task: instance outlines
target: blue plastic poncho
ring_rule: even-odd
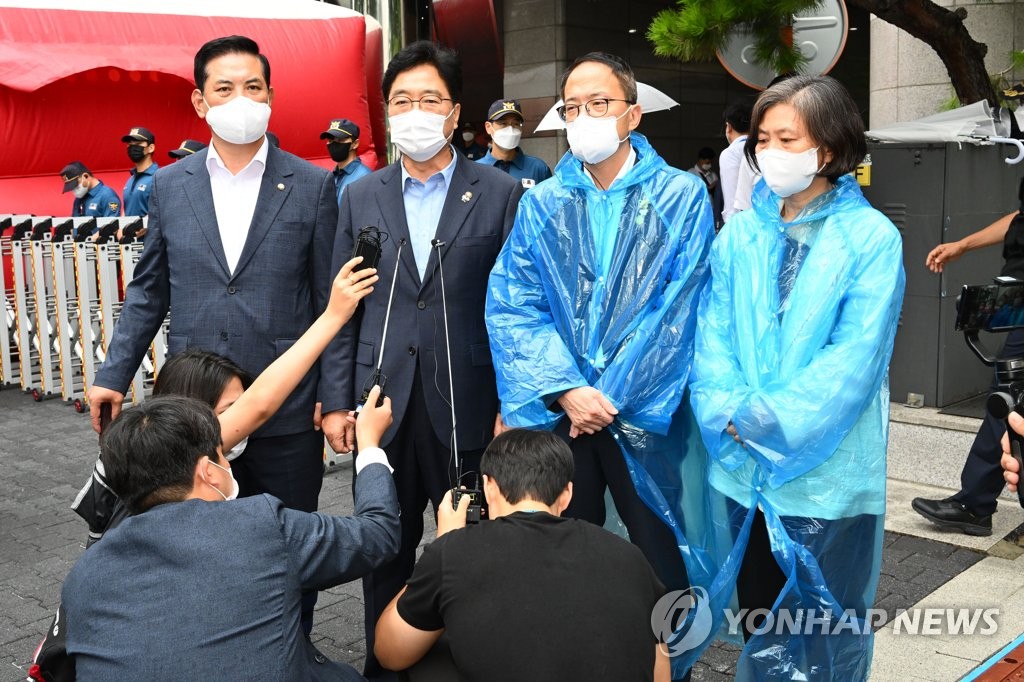
[[[810,634],[796,635],[783,626],[749,638],[738,665],[737,680],[801,679],[854,681],[868,679],[873,638],[864,618],[876,591],[882,547],[889,406],[887,375],[904,289],[901,237],[891,222],[867,203],[852,176],[844,176],[832,190],[812,200],[790,224],[781,222],[779,198],[761,181],[755,189],[752,209],[731,219],[714,244],[711,257],[712,281],[701,300],[691,400],[710,457],[709,478],[721,522],[735,539],[729,559],[712,582],[712,598],[719,606],[732,588],[746,545],[755,507],[763,510],[774,556],[788,580],[772,610],[777,624],[780,611],[855,616],[847,627],[810,626]],[[747,447],[740,446],[725,430],[731,421]]]
[[[707,254],[713,235],[713,221],[706,191],[697,177],[667,166],[641,134],[633,133],[630,140],[637,156],[635,165],[605,192],[599,191],[570,153],[555,168],[555,177],[527,192],[520,203],[513,230],[491,273],[486,312],[503,418],[512,427],[552,428],[562,415],[548,409],[545,400],[575,387],[594,386],[620,410],[611,430],[622,448],[634,483],[643,501],[674,529],[692,583],[698,584],[718,571],[717,561],[691,548],[682,534],[702,525],[706,457],[692,415],[683,397],[691,368],[698,296],[707,281]],[[685,671],[703,648],[697,645],[672,661],[677,673]]]

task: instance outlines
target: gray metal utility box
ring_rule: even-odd
[[[940,276],[925,267],[926,254],[939,243],[956,241],[1018,208],[1018,186],[1024,165],[1007,165],[1003,159],[1017,155],[1014,147],[1003,144],[988,146],[950,143],[873,143],[869,145],[870,163],[870,184],[863,187],[866,198],[895,224],[902,234],[907,287],[890,370],[890,391],[893,402],[905,402],[909,393],[923,394],[926,406],[942,407],[987,391],[992,379],[992,370],[981,364],[968,348],[961,334],[954,331],[955,302],[963,284],[988,284],[1001,271],[1001,244],[971,252],[947,267]],[[982,336],[990,350],[999,351],[1004,337],[1001,333]]]

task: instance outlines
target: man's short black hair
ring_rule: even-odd
[[[595,62],[603,64],[609,67],[618,80],[624,93],[624,99],[633,104],[637,103],[637,87],[634,73],[630,65],[622,58],[612,54],[594,51],[584,55],[576,59],[563,73],[560,78],[559,87],[559,95],[564,101],[564,90],[568,79],[573,71],[582,64],[588,62]]]
[[[389,99],[393,83],[399,74],[422,65],[434,66],[447,87],[449,96],[455,102],[460,102],[462,89],[462,68],[460,56],[453,50],[429,41],[417,41],[401,49],[390,61],[382,79],[382,90],[385,101]]]
[[[573,456],[569,447],[562,439],[550,432],[521,429],[512,429],[501,434],[492,441],[483,454],[480,469],[482,473],[495,481],[502,494],[510,504],[516,504],[526,498],[551,506],[571,480],[574,472]]]
[[[715,151],[710,147],[702,147],[698,152],[698,159],[714,159],[715,155]]]
[[[210,407],[195,399],[181,396],[159,396],[125,411],[106,428],[100,438],[100,453],[109,485],[132,513],[137,514],[161,503],[180,501],[191,491],[196,463],[205,455],[218,462],[217,449],[222,442],[219,422]]]
[[[724,122],[729,123],[733,129],[738,133],[748,133],[750,129],[751,116],[753,103],[749,98],[745,98],[729,105],[723,112],[723,118]]]
[[[267,57],[260,52],[258,45],[255,41],[245,36],[234,35],[210,40],[199,49],[194,58],[194,78],[197,89],[203,92],[208,75],[206,69],[209,62],[215,59],[228,54],[250,54],[259,58],[262,65],[264,79],[268,88],[270,87],[271,70]]]

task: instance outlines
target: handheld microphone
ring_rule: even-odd
[[[359,415],[369,397],[370,391],[374,385],[379,385],[381,389],[376,407],[382,406],[385,393],[386,376],[382,374],[381,369],[386,342],[390,316],[392,308],[400,263],[401,253],[406,241],[403,237],[398,243],[395,267],[388,300],[383,327],[382,338],[376,367],[364,385],[360,399],[354,412]],[[365,227],[360,232],[360,237],[368,230],[377,228]],[[377,257],[378,262],[380,254],[378,250]],[[378,248],[382,241],[378,240]]]
[[[432,239],[431,246],[438,249],[437,256],[442,299],[442,314],[444,321],[445,343],[448,368],[448,373],[452,428],[451,443],[451,451],[455,464],[455,483],[452,488],[452,500],[453,508],[457,510],[461,496],[468,495],[471,501],[467,510],[467,523],[477,523],[481,520],[483,494],[477,478],[470,489],[462,489],[458,487],[464,477],[462,459],[459,454],[457,443],[457,428],[453,380],[453,372],[451,358],[445,284],[443,273],[443,261],[440,247],[446,246],[446,242],[436,239]]]
[[[355,271],[367,268],[377,268],[382,250],[382,245],[388,238],[387,233],[382,233],[376,226],[365,226],[359,230],[354,247],[352,257],[363,256],[363,261],[355,267]]]

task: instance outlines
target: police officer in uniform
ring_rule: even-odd
[[[71,191],[75,195],[71,216],[76,217],[86,216],[91,217],[115,217],[121,215],[121,202],[115,192],[98,179],[79,161],[73,161],[62,169],[61,176],[63,183],[63,193]]]
[[[523,186],[528,189],[537,183],[551,177],[551,171],[544,161],[536,157],[525,154],[519,147],[524,121],[522,109],[518,101],[511,99],[502,99],[494,101],[489,108],[485,128],[492,141],[491,149],[481,158],[476,161],[503,170],[522,182]]]
[[[143,127],[134,127],[120,140],[125,143],[128,157],[135,165],[123,190],[124,206],[124,215],[129,216],[148,216],[148,206],[153,174],[160,168],[157,163],[153,161],[153,155],[155,151],[155,138],[152,132]]]
[[[326,140],[326,147],[330,156],[337,165],[333,171],[338,201],[340,206],[343,189],[349,184],[362,177],[368,175],[372,172],[358,157],[360,130],[357,124],[347,119],[331,119],[328,129],[320,134],[320,140]]]
[[[206,148],[206,144],[196,140],[186,139],[181,142],[178,148],[169,151],[168,156],[176,161],[191,155]]]

